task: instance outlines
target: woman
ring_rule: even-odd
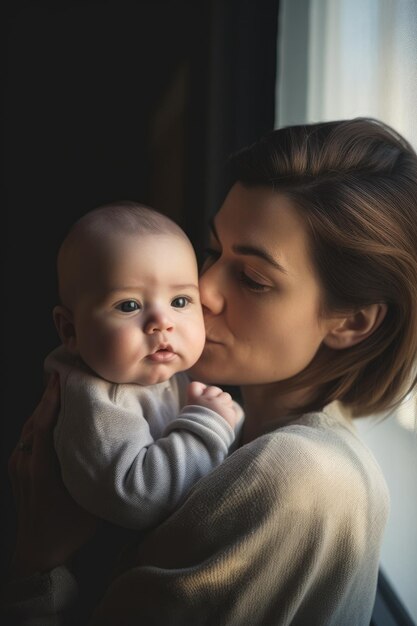
[[[336,399],[354,416],[371,414],[395,406],[414,386],[417,336],[417,157],[409,145],[391,129],[376,121],[359,119],[283,129],[273,132],[232,158],[230,191],[213,222],[211,244],[200,280],[208,342],[192,375],[207,382],[241,385],[246,418],[240,447],[220,467],[198,483],[177,511],[130,553],[130,561],[110,585],[89,624],[155,624],[368,626],[374,601],[381,539],[388,511],[387,489],[375,460],[356,435],[352,419],[326,407]],[[51,431],[58,401],[56,387],[51,386],[22,433],[22,441],[12,456],[11,471],[19,508],[20,527],[14,565],[15,580],[8,589],[9,611],[21,624],[30,623],[26,616],[36,609],[48,625],[75,602],[75,582],[63,565],[93,532],[94,522],[67,497],[54,470]]]

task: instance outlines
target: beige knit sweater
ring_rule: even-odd
[[[130,565],[109,587],[88,624],[105,626],[369,626],[375,593],[380,546],[388,511],[388,492],[379,468],[370,452],[358,438],[352,426],[340,416],[318,413],[306,415],[238,449],[218,468],[198,482],[180,508],[151,534],[133,554]],[[51,573],[31,579],[9,591],[10,611],[19,616],[18,624],[58,624],[58,602],[61,610],[75,602],[75,584],[64,568],[58,568]],[[44,616],[44,622],[30,621],[30,606],[37,602],[37,613]]]

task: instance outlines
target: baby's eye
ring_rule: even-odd
[[[127,313],[135,311],[140,309],[140,306],[136,301],[132,300],[121,302],[116,308],[125,313]]]
[[[171,303],[171,307],[172,306],[176,308],[183,308],[187,306],[187,305],[191,301],[187,298],[183,296],[179,296],[179,297],[174,298]]]

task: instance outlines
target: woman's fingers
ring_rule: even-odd
[[[27,491],[30,478],[31,451],[33,438],[24,433],[33,432],[27,429],[22,429],[22,434],[11,455],[8,464],[8,470],[12,486],[14,496],[17,506],[19,506],[22,490]]]
[[[32,468],[43,455],[53,455],[50,444],[53,432],[53,426],[58,416],[59,406],[59,380],[57,375],[52,375],[38,404],[33,413],[27,420],[23,426],[19,440],[13,451],[8,464],[9,473],[15,498],[19,502],[22,490],[26,492],[30,489],[30,477]]]
[[[27,419],[22,428],[20,438],[12,453],[9,463],[9,470],[13,471],[21,457],[22,453],[26,454],[32,451],[34,439],[34,430],[43,430],[47,432],[51,432],[58,416],[59,404],[59,380],[57,375],[51,376],[40,400],[32,415]]]
[[[19,445],[25,443],[29,443],[32,441],[34,425],[33,422],[33,416],[30,416],[23,425],[19,442],[18,441],[18,447],[20,446]]]
[[[59,376],[55,373],[50,376],[46,387],[41,399],[32,416],[33,421],[33,425],[36,430],[43,430],[49,432],[51,432],[57,420],[60,402],[59,385]]]
[[[23,427],[21,438],[10,457],[9,468],[17,507],[18,523],[16,546],[13,567],[16,576],[25,576],[40,570],[45,571],[65,562],[91,537],[95,530],[97,523],[96,519],[77,505],[68,493],[62,482],[58,460],[54,449],[53,434],[59,411],[59,378],[55,377],[50,379],[41,399],[30,418]]]
[[[39,404],[36,408],[33,415],[33,443],[32,456],[33,470],[37,477],[37,485],[41,486],[43,479],[51,480],[53,477],[60,481],[60,475],[53,442],[53,437],[54,427],[58,419],[60,402],[59,385],[59,377],[56,375],[50,377],[47,386]]]

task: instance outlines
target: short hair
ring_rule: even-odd
[[[144,204],[127,200],[105,204],[91,210],[79,218],[70,229],[66,238],[72,238],[82,231],[88,234],[105,234],[110,230],[111,232],[134,233],[175,234],[185,237],[185,234],[181,228],[167,216]]]
[[[288,389],[298,389],[313,385],[319,389],[316,398],[302,410],[314,410],[336,400],[348,407],[353,416],[366,415],[392,409],[416,386],[417,324],[417,156],[409,143],[390,127],[375,119],[355,119],[295,126],[272,131],[250,146],[233,155],[229,162],[230,185],[239,182],[246,186],[267,186],[288,198],[303,219],[307,229],[311,256],[320,280],[323,292],[320,314],[325,316],[334,312],[351,312],[376,303],[386,303],[388,310],[383,321],[373,334],[358,344],[346,349],[334,351],[329,359],[319,358],[319,354],[331,349],[322,346],[310,365],[302,372],[285,383]]]

